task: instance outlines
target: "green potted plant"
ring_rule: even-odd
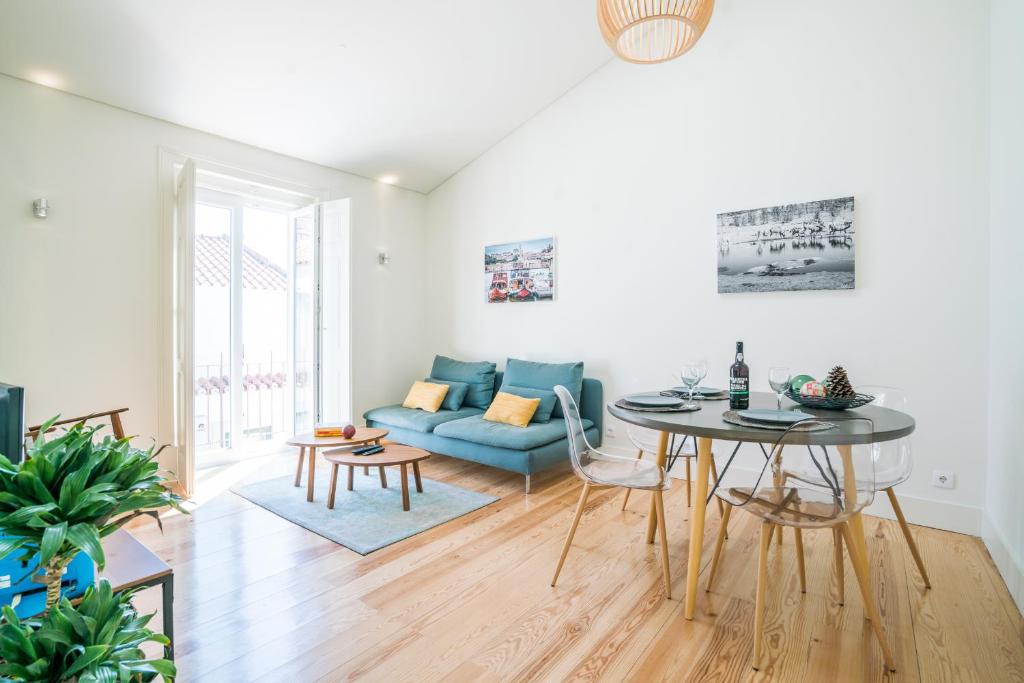
[[[42,439],[55,419],[43,426],[28,451],[28,457],[16,466],[0,454],[0,560],[20,551],[23,562],[38,557],[41,582],[47,586],[46,609],[50,610],[60,598],[61,578],[64,569],[79,552],[84,552],[103,570],[106,561],[100,540],[139,515],[151,515],[160,524],[158,511],[170,507],[186,512],[181,507],[182,499],[167,487],[156,462],[159,451],[154,447],[144,450],[131,447],[128,439],[94,438],[98,428],[77,424],[49,440]]]
[[[90,587],[76,607],[65,597],[43,616],[21,621],[10,606],[3,606],[3,617],[0,621],[0,680],[33,683],[73,681],[79,683],[101,683],[149,681],[160,675],[167,681],[172,681],[176,675],[175,664],[165,659],[147,659],[141,648],[143,643],[152,642],[167,645],[167,638],[148,629],[147,624],[152,615],[139,617],[130,603],[132,592],[113,594],[110,584],[102,579],[97,587]]]

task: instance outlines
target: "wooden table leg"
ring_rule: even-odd
[[[655,531],[657,527],[657,522],[655,494],[652,490],[647,533],[647,542],[653,545],[655,537]],[[668,432],[662,431],[659,436],[658,450],[656,454],[656,462],[660,467],[664,468],[667,460],[667,455],[669,436]]]
[[[857,498],[856,477],[852,457],[852,447],[840,445],[837,449],[842,459],[844,479],[844,496],[848,507],[856,506]],[[857,544],[856,550],[863,563],[864,575],[869,576],[867,561],[868,557],[862,515],[858,512],[849,521],[849,527],[853,542]],[[854,554],[850,553],[852,561],[856,561]]]
[[[687,584],[684,615],[687,620],[692,620],[695,610],[706,514],[708,489],[708,480],[712,455],[712,438],[697,438],[698,449],[696,478],[696,498],[691,514],[691,522],[688,557]]]
[[[407,463],[402,463],[400,467],[401,469],[401,483],[402,495],[403,511],[409,511],[410,509],[408,484],[407,469]]]
[[[315,464],[316,454],[316,447],[308,447],[308,472],[307,495],[307,501],[311,503],[314,499]]]
[[[385,470],[385,466],[379,466],[379,474],[382,488],[388,488],[388,484]]]
[[[354,466],[350,465],[348,466],[347,487],[347,491],[353,491],[354,475]]]
[[[334,509],[335,501],[337,480],[339,465],[332,463],[332,467],[329,486],[327,507],[330,509]]]
[[[418,493],[422,493],[423,491],[422,483],[419,466],[418,462],[413,462],[413,469],[416,489]]]
[[[773,476],[773,483],[776,488],[781,488],[784,484],[781,471],[782,463],[782,457],[784,446],[780,445],[777,450],[772,466]],[[774,525],[773,527],[777,532],[777,544],[782,546],[783,527],[780,525]]]
[[[303,461],[305,457],[306,453],[306,447],[300,447],[300,448],[297,466],[294,484],[295,487],[299,487],[300,485],[303,466]]]

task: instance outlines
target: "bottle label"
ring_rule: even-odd
[[[748,378],[742,377],[730,377],[730,388],[729,390],[731,395],[745,396],[749,394],[748,382]]]

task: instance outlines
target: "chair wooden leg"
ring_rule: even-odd
[[[668,551],[667,532],[667,528],[665,523],[663,497],[662,491],[658,490],[655,494],[656,509],[658,520],[660,535],[662,570],[666,593],[666,599],[671,599],[671,582]]]
[[[687,504],[687,508],[692,507],[691,496],[691,465],[690,458],[686,457],[685,460],[686,486]]]
[[[894,489],[891,487],[886,490],[890,503],[895,513],[912,555],[927,589],[931,589],[931,584],[915,541],[912,535],[911,530],[905,518],[900,505],[895,494]]]
[[[773,525],[765,519],[762,523],[758,564],[758,569],[755,608],[754,644],[753,669],[757,672],[762,655],[763,643],[764,612],[767,575],[767,563],[771,532]]]
[[[726,504],[724,513],[722,517],[712,561],[706,586],[706,592],[710,592],[716,575],[724,542],[727,538],[727,528],[732,509],[732,505]]]
[[[560,558],[550,585],[554,587],[558,577],[562,568],[581,517],[585,507],[586,502],[590,492],[591,484],[585,481],[581,494],[568,534],[564,543]]]
[[[626,487],[625,492],[624,500],[622,506],[622,510],[625,511],[632,489]],[[642,459],[643,455],[643,451],[641,448],[638,452],[636,460]]]
[[[716,465],[713,459],[710,464],[710,469],[712,476],[712,480],[713,484],[718,485],[719,478]],[[716,498],[720,516],[724,516],[724,504],[721,498]]]
[[[881,647],[885,664],[890,671],[895,671],[894,661],[882,627],[880,616],[872,594],[867,568],[867,558],[855,557],[861,554],[860,546],[854,543],[849,525],[843,522],[840,526],[847,548],[851,556],[853,566],[862,597],[864,605],[873,629]]]
[[[379,474],[382,488],[388,488],[388,484],[385,470],[385,466],[379,466]]]
[[[845,603],[845,570],[843,558],[843,542],[841,530],[837,527],[833,527],[834,545],[834,558],[837,584],[838,604],[842,607]]]
[[[294,486],[298,488],[301,484],[301,478],[306,451],[305,447],[300,447],[295,478]]]
[[[802,540],[802,530],[798,527],[794,527],[795,544],[801,593],[806,593],[806,586],[805,565],[804,550]]]

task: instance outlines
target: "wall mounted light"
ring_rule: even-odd
[[[46,219],[49,206],[46,198],[38,198],[33,203],[33,214],[38,218]]]
[[[391,256],[387,252],[383,251],[378,253],[378,261],[379,265],[386,265],[390,264],[391,260]]]

